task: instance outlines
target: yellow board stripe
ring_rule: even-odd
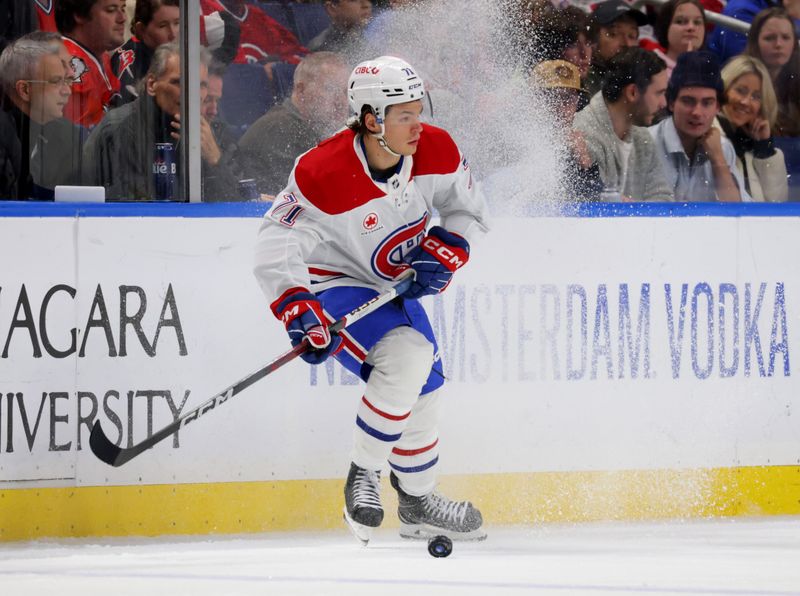
[[[123,536],[150,536],[184,534],[217,534],[342,528],[343,479],[323,480],[60,488],[0,489],[0,542],[50,537]],[[480,508],[488,525],[557,522],[749,515],[780,515],[800,513],[800,466],[770,466],[692,470],[661,470],[601,472],[556,472],[493,474],[444,477],[439,489],[450,497],[473,500]],[[387,526],[396,526],[396,495],[385,481],[383,492]]]

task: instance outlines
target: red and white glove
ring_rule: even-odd
[[[335,354],[342,348],[342,338],[337,334],[331,337],[321,303],[315,295],[302,288],[294,288],[284,294],[272,304],[273,313],[284,323],[292,345],[296,346],[306,340],[310,349],[300,355],[302,359],[311,364],[319,364],[325,361],[330,355]]]

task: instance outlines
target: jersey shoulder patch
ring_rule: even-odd
[[[424,125],[416,153],[414,154],[412,176],[453,174],[457,170],[461,161],[458,147],[449,134],[443,129],[430,125]]]
[[[344,213],[384,195],[367,174],[353,147],[355,133],[349,130],[345,130],[324,141],[301,157],[295,168],[295,180],[303,196],[314,206],[324,212],[331,215]]]

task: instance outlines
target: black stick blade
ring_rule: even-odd
[[[95,421],[90,436],[90,447],[92,452],[102,461],[109,465],[116,467],[125,462],[118,461],[122,450],[120,447],[111,442],[103,431],[99,421]]]

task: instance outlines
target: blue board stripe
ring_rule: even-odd
[[[206,218],[262,218],[272,203],[258,202],[214,203],[177,203],[123,202],[99,204],[95,203],[59,203],[39,201],[0,201],[0,217],[163,217]],[[640,217],[800,217],[800,203],[790,202],[786,203],[755,203],[735,204],[713,203],[591,203],[566,206],[559,210],[545,210],[516,215],[526,217],[572,217],[595,218]]]

